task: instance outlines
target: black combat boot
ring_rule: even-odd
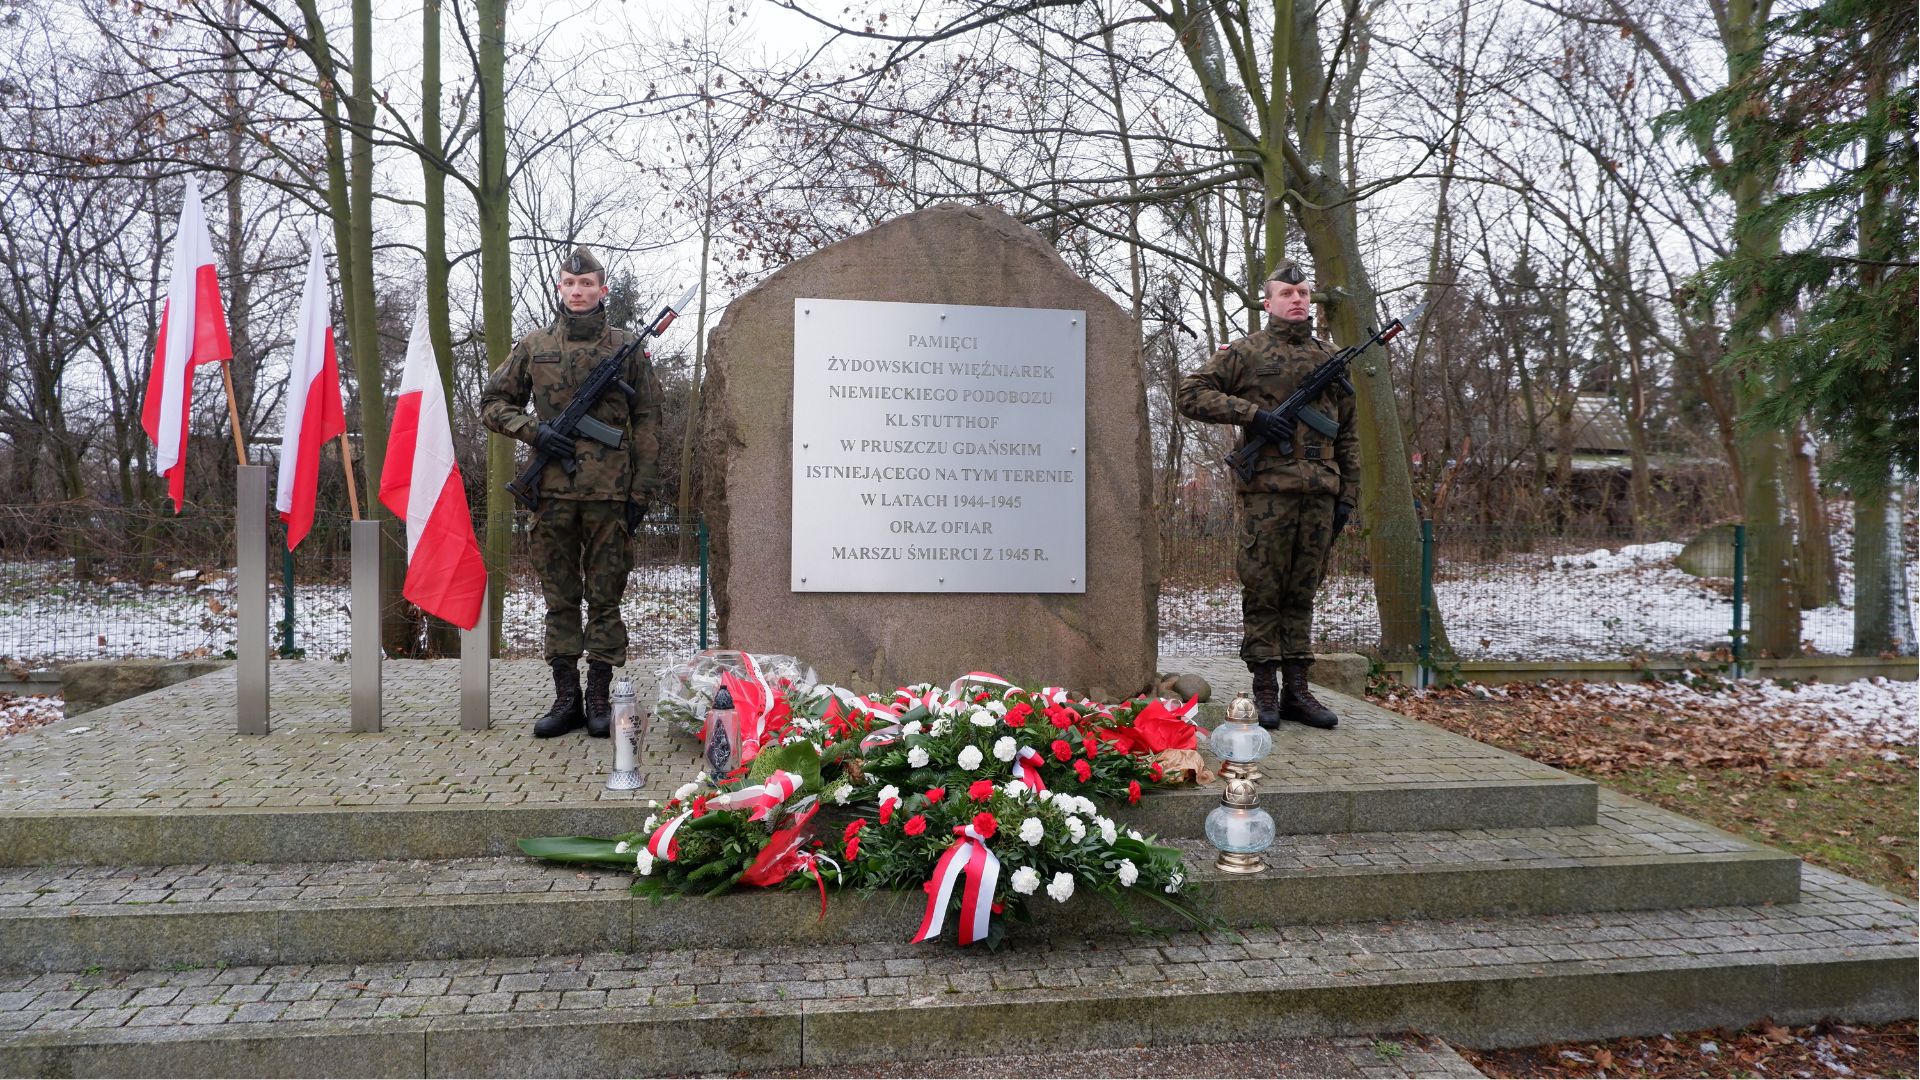
[[[591,738],[607,738],[611,732],[612,713],[610,695],[612,668],[607,661],[589,660],[585,693],[586,731]]]
[[[535,738],[550,738],[566,734],[584,725],[586,721],[581,702],[580,682],[575,657],[556,657],[550,660],[556,691],[555,701],[549,711],[534,723],[533,732]]]
[[[1308,673],[1312,661],[1302,659],[1282,661],[1281,667],[1284,683],[1282,692],[1281,711],[1282,718],[1320,729],[1332,729],[1337,725],[1338,717],[1312,695],[1308,681]]]
[[[1252,690],[1260,725],[1269,730],[1278,729],[1281,721],[1280,692],[1276,676],[1276,664],[1271,661],[1250,661],[1248,665],[1253,677]]]

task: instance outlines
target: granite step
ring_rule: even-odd
[[[457,859],[0,869],[0,969],[148,968],[180,963],[276,964],[456,958],[523,953],[661,949],[687,945],[850,944],[903,938],[918,920],[918,897],[834,892],[822,918],[815,893],[749,891],[710,900],[653,903],[629,897],[629,873],[546,864],[515,855]],[[1281,836],[1268,854],[1270,870],[1250,877],[1219,872],[1204,841],[1183,839],[1192,875],[1228,927],[1310,925],[1357,919],[1472,916],[1792,902],[1798,894],[1799,860],[1609,792],[1596,824],[1582,826]],[[1096,897],[1081,897],[1063,909],[1041,902],[1022,938],[1043,940],[1093,930],[1123,933],[1128,921]],[[1138,916],[1147,926],[1178,930],[1184,923],[1156,906],[1142,905]]]
[[[0,1075],[43,1075],[154,1075],[607,1075],[758,1071],[897,1060],[916,1051],[1030,1052],[1418,1031],[1464,1045],[1487,1047],[1833,1017],[1869,1022],[1913,1017],[1916,1007],[1916,916],[1911,902],[1824,871],[1809,869],[1797,902],[1649,911],[1364,922],[1138,937],[1087,934],[990,952],[879,941],[825,949],[809,944],[375,962],[67,970],[0,976]]]
[[[438,720],[398,722],[382,733],[355,735],[310,722],[259,738],[237,738],[199,711],[189,727],[180,710],[211,708],[224,672],[87,714],[84,723],[14,736],[0,768],[0,866],[168,864],[277,861],[296,851],[302,861],[359,860],[374,852],[393,859],[442,859],[511,854],[519,836],[612,835],[635,829],[650,800],[661,800],[700,769],[690,740],[659,726],[640,755],[646,786],[635,792],[606,792],[609,743],[582,737],[535,743],[516,727],[469,734]],[[1586,825],[1595,821],[1598,786],[1586,780],[1331,692],[1345,719],[1332,733],[1285,725],[1263,765],[1262,798],[1281,833],[1298,834]],[[1144,831],[1168,837],[1197,836],[1221,789],[1219,785],[1156,789],[1134,807],[1113,807],[1111,813]],[[290,665],[288,683],[311,680],[315,697],[338,693],[325,665]],[[395,666],[418,682],[435,673],[423,663]]]

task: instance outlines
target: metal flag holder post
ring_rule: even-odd
[[[270,652],[268,578],[268,466],[241,464],[236,469],[236,569],[237,573],[236,666],[236,730],[239,735],[266,735],[270,733],[268,657]]]
[[[350,660],[350,731],[357,733],[379,733],[382,729],[382,658],[380,585],[383,533],[382,524],[379,520],[359,519],[350,522],[351,572],[350,594],[351,614]]]
[[[460,727],[467,731],[486,731],[490,726],[490,649],[491,645],[489,625],[490,597],[483,590],[477,623],[471,628],[460,632]]]

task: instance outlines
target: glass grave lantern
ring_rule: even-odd
[[[1270,814],[1258,806],[1257,791],[1253,782],[1245,779],[1233,779],[1228,782],[1220,805],[1211,810],[1204,823],[1207,840],[1222,853],[1214,865],[1222,871],[1238,874],[1257,874],[1268,868],[1261,854],[1271,846],[1275,837],[1275,824]]]
[[[1257,708],[1247,695],[1239,694],[1229,705],[1225,721],[1216,726],[1210,737],[1210,749],[1222,761],[1221,775],[1230,782],[1236,780],[1258,781],[1261,777],[1258,766],[1272,748],[1273,736],[1257,723]]]

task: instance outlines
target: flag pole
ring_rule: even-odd
[[[230,359],[220,363],[232,428],[238,464],[244,466],[248,464],[239,415],[237,409],[237,399],[230,369]]]
[[[361,516],[357,494],[357,489],[346,431],[339,435],[340,446],[347,490],[349,497],[352,520],[360,520]]]

